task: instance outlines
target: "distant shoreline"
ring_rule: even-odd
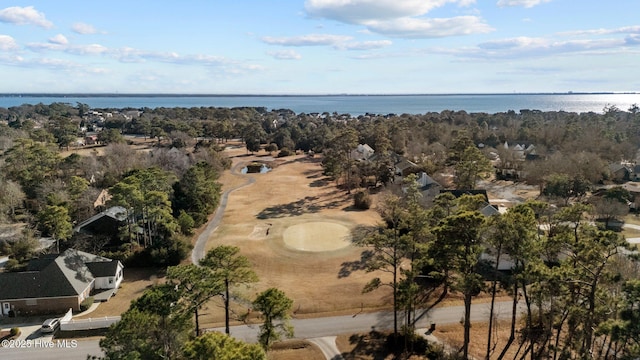
[[[451,94],[350,94],[300,95],[217,94],[119,93],[10,93],[0,94],[0,109],[29,104],[33,105],[41,103],[47,104],[56,102],[85,104],[94,109],[151,108],[181,108],[208,107],[241,108],[251,107],[272,110],[288,109],[296,113],[315,113],[334,112],[353,115],[378,114],[424,114],[429,112],[456,111],[495,113],[525,109],[543,111],[590,112],[603,113],[603,109],[613,106],[625,110],[636,104],[640,104],[640,93],[620,93],[612,92],[584,93],[567,92],[563,93]]]
[[[556,96],[567,95],[618,95],[629,94],[634,95],[640,93],[632,91],[627,92],[602,91],[604,92],[544,92],[502,93],[437,93],[433,94],[425,93],[380,94],[350,94],[346,93],[326,94],[209,94],[167,93],[25,93],[0,93],[0,97],[70,97],[74,98],[93,97],[103,97],[107,98],[112,97],[116,98],[121,97],[222,97],[338,97],[388,97],[411,96],[437,97],[440,96],[508,96],[512,95],[516,96],[529,95],[533,96],[540,95],[552,95]]]

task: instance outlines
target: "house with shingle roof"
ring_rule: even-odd
[[[124,207],[118,206],[113,206],[79,223],[74,229],[74,232],[92,235],[105,235],[116,239],[119,227],[126,224],[128,211]]]
[[[12,312],[17,315],[23,315],[65,312],[70,308],[76,311],[80,311],[80,304],[86,299],[92,295],[96,301],[105,301],[116,292],[123,278],[123,267],[122,262],[73,249],[69,249],[60,254],[48,254],[30,261],[26,271],[11,273],[0,273],[0,316],[8,316]]]
[[[633,170],[629,165],[621,163],[613,163],[608,165],[611,180],[618,182],[625,182],[630,180]]]
[[[375,152],[373,148],[372,148],[367,144],[360,144],[355,148],[357,149],[352,150],[350,154],[350,158],[357,161],[365,161],[367,160],[374,155]]]

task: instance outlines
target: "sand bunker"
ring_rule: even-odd
[[[345,226],[337,223],[327,222],[309,222],[291,226],[286,229],[283,234],[283,239],[286,245],[292,248],[299,250],[313,252],[319,252],[336,250],[349,246],[351,237],[349,229]]]

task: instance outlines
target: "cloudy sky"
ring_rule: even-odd
[[[0,0],[0,92],[189,93],[229,94],[360,94],[447,93],[640,91],[640,0],[282,0],[84,1],[57,0],[21,1]]]

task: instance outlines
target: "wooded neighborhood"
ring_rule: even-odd
[[[612,105],[597,113],[544,112],[526,109],[493,114],[450,111],[418,115],[305,113],[261,108],[185,108],[91,109],[83,104],[52,103],[0,108],[0,254],[10,257],[0,273],[0,309],[4,317],[80,309],[82,301],[105,290],[118,289],[129,268],[160,268],[164,277],[140,293],[100,342],[106,359],[141,358],[194,359],[214,351],[242,353],[248,358],[264,358],[273,353],[273,343],[296,335],[287,320],[310,301],[290,290],[304,286],[330,289],[338,280],[350,278],[365,297],[371,296],[370,310],[391,309],[394,315],[388,336],[377,351],[395,358],[578,359],[632,359],[640,356],[640,270],[633,226],[640,198],[640,108],[621,110]],[[310,250],[277,248],[273,259],[256,252],[259,246],[276,249],[276,242],[258,246],[258,239],[281,239],[292,224],[321,220],[309,217],[331,211],[322,221],[349,221],[349,246],[357,255],[328,270],[334,280],[311,285],[284,275],[265,277],[267,272],[306,254]],[[254,225],[222,223],[216,230],[204,258],[196,264],[188,260],[193,243],[231,192],[241,188],[233,179],[256,179],[238,170],[252,160],[269,167],[272,186],[255,190],[268,198],[278,191],[299,197],[261,209],[252,207],[259,195],[239,197],[244,207],[227,210],[227,216],[250,217]],[[416,322],[434,309],[456,301],[465,306],[460,343],[428,343],[416,330]],[[479,352],[470,348],[479,325],[471,323],[471,305],[479,300],[492,304]],[[260,322],[259,345],[245,344],[229,337],[230,323]],[[225,335],[205,332],[200,319],[216,300],[224,319]],[[358,310],[339,301],[353,295],[337,292],[327,307],[338,313]],[[497,321],[493,304],[505,300],[513,303],[509,321]],[[503,188],[520,186],[529,192],[503,199],[498,196]],[[304,164],[306,173],[279,177],[279,170]],[[313,187],[331,190],[332,202],[321,203]],[[308,194],[296,193],[288,182],[308,181]],[[46,298],[68,297],[61,309],[52,307]],[[322,312],[309,310],[304,316],[322,316]],[[361,358],[345,349],[344,358]],[[362,213],[368,221],[351,220]],[[509,328],[499,337],[497,327]],[[332,256],[347,256],[336,249]]]

